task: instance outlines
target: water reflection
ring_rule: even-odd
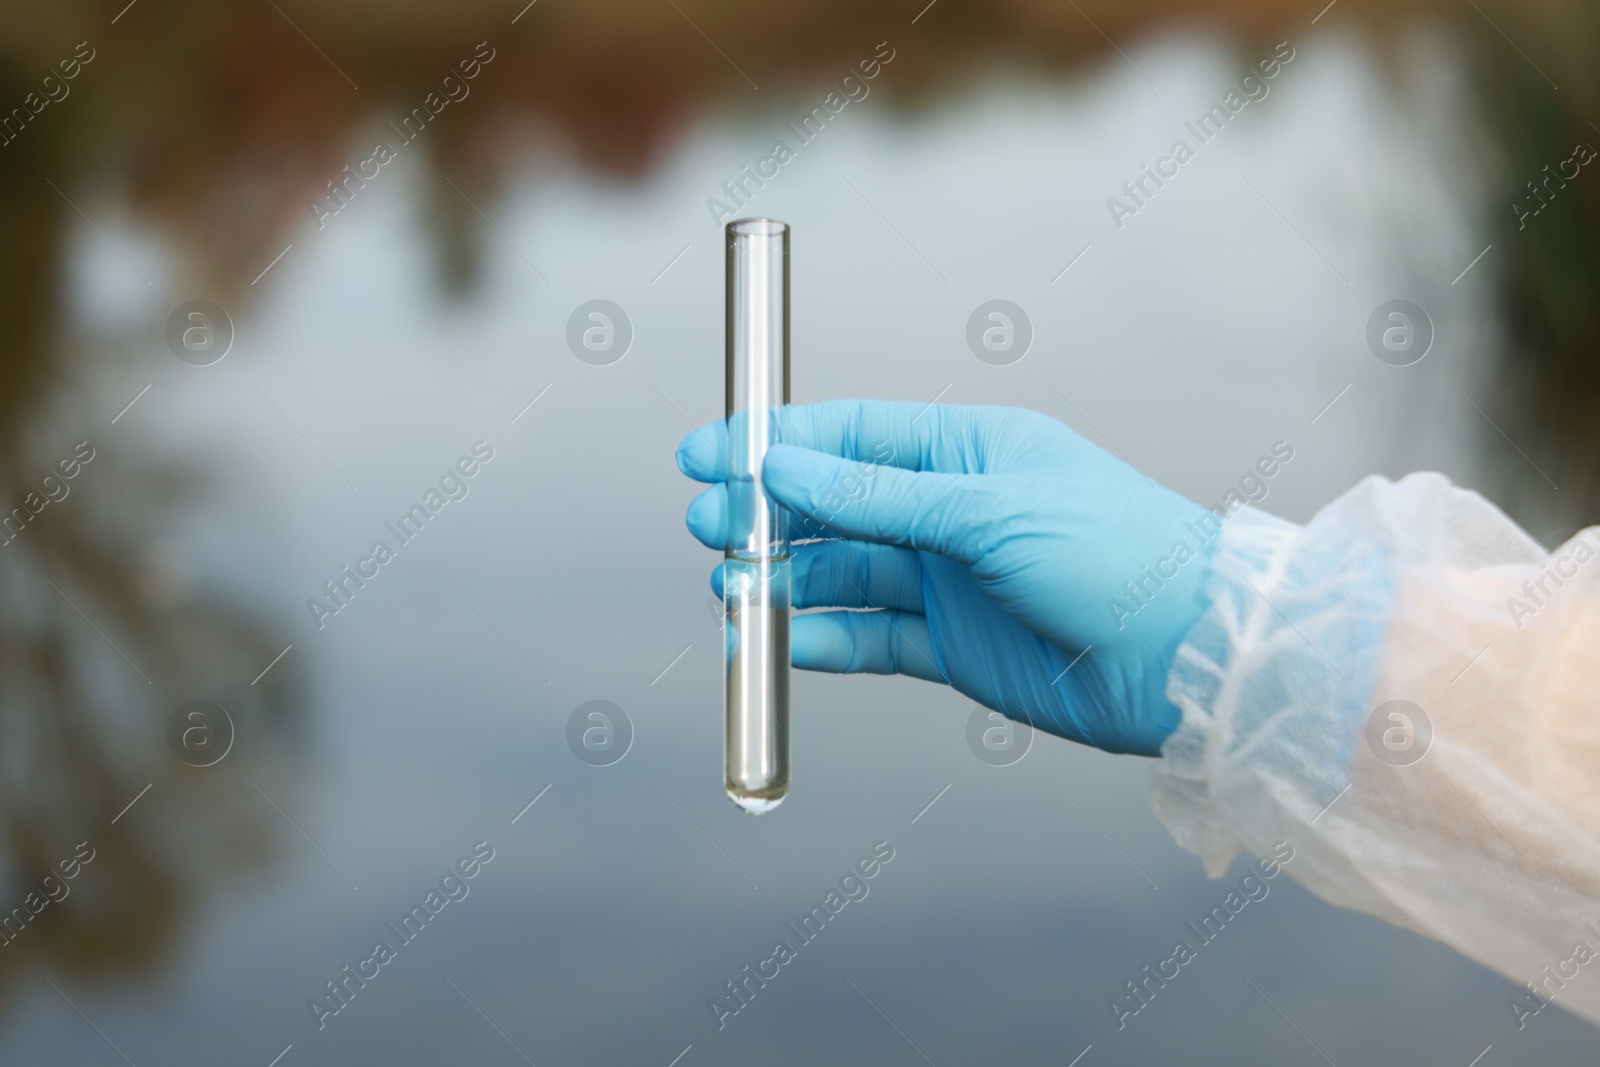
[[[173,542],[187,504],[206,484],[199,469],[141,465],[116,446],[116,428],[73,402],[83,366],[63,341],[66,234],[78,216],[49,179],[73,189],[90,159],[73,148],[95,137],[93,104],[74,95],[5,147],[0,176],[7,241],[0,257],[0,506],[6,517],[0,572],[5,612],[0,614],[0,881],[0,915],[10,915],[5,953],[0,953],[0,992],[37,970],[99,975],[143,975],[171,955],[208,881],[267,859],[280,828],[227,800],[217,781],[270,754],[293,725],[297,680],[288,669],[252,688],[249,682],[283,645],[254,611],[205,589],[188,587]],[[163,743],[165,717],[181,700],[204,695],[226,704],[240,732],[234,766],[199,772],[180,763]],[[41,880],[73,857],[81,841],[95,856],[55,904]],[[2,80],[6,97],[21,99],[20,72],[32,66],[13,53]],[[137,796],[139,811],[117,818]]]
[[[207,293],[242,313],[260,291],[252,283],[306,227],[341,225],[333,205],[368,193],[344,174],[372,158],[375,138],[426,163],[422,207],[443,291],[473,293],[485,243],[500,239],[480,211],[507,182],[574,156],[587,171],[622,180],[642,175],[670,149],[687,119],[703,111],[744,111],[790,87],[830,82],[880,40],[908,41],[874,91],[909,108],[958,101],[968,78],[1017,63],[1061,80],[1109,54],[1105,39],[1074,11],[939,7],[919,18],[888,4],[857,8],[842,24],[811,28],[785,8],[719,21],[710,47],[672,6],[639,2],[604,8],[542,4],[521,14],[489,4],[386,10],[381,28],[355,3],[286,8],[300,28],[262,3],[133,7],[63,4],[13,38],[0,65],[0,102],[22,101],[81,39],[97,49],[67,96],[42,108],[0,152],[0,278],[0,507],[58,494],[42,480],[86,439],[95,456],[0,554],[5,611],[0,622],[0,815],[7,908],[17,906],[85,840],[96,856],[72,882],[68,904],[44,906],[0,956],[5,988],[37,970],[123,978],[148,974],[173,960],[205,897],[219,881],[268,864],[294,832],[250,787],[256,770],[304,749],[306,688],[293,659],[260,673],[294,639],[249,606],[198,586],[185,570],[184,507],[215,489],[215,472],[130,455],[78,404],[97,365],[70,335],[64,292],[68,236],[105,222],[85,190],[104,189],[181,252],[178,287]],[[1499,29],[1471,8],[1437,14],[1471,67],[1489,143],[1484,233],[1507,312],[1503,404],[1490,414],[1562,491],[1553,506],[1522,455],[1493,436],[1503,492],[1545,527],[1586,520],[1600,485],[1600,375],[1594,357],[1600,349],[1600,186],[1587,174],[1521,230],[1509,205],[1545,167],[1600,137],[1587,123],[1600,99],[1584,43],[1596,40],[1593,8],[1571,2],[1526,9],[1484,3]],[[220,764],[188,766],[168,747],[167,717],[193,698],[225,706],[239,739]],[[1208,20],[1208,7],[1181,3],[1158,9],[1082,4],[1110,38],[1130,44],[1176,18]],[[1382,40],[1397,8],[1344,0],[1326,22]],[[1218,27],[1236,38],[1271,42],[1306,30],[1266,12]],[[409,131],[403,119],[419,105],[441,119]],[[470,57],[488,64],[469,80],[460,65]],[[462,78],[469,95],[444,86],[446,74]]]
[[[250,683],[283,647],[282,636],[253,609],[189,583],[170,538],[186,501],[206,485],[197,471],[139,467],[102,434],[62,454],[33,444],[35,427],[19,416],[4,455],[3,499],[16,505],[7,526],[44,503],[0,551],[0,577],[7,609],[0,621],[0,816],[4,845],[0,989],[34,972],[130,976],[145,974],[172,956],[208,885],[269,860],[284,829],[266,806],[247,804],[236,785],[300,745],[299,679],[291,666]],[[232,749],[209,767],[190,766],[182,757],[221,737],[169,736],[168,719],[177,706],[200,696],[221,705],[231,718]],[[7,392],[7,402],[40,404],[45,376],[34,393]],[[62,864],[87,851],[92,859],[68,882]]]
[[[845,23],[823,29],[786,8],[719,22],[713,45],[683,11],[641,0],[606,6],[527,8],[510,14],[488,2],[385,10],[380,29],[353,2],[284,9],[240,0],[193,11],[146,5],[109,22],[100,3],[64,3],[16,34],[0,68],[0,100],[23,106],[5,147],[0,213],[8,235],[0,309],[8,388],[0,410],[15,415],[40,389],[56,311],[62,235],[77,216],[48,181],[70,194],[92,179],[108,178],[145,218],[182,248],[187,274],[227,300],[237,296],[318,208],[351,194],[348,167],[366,158],[371,129],[427,157],[433,186],[426,205],[446,291],[470,289],[484,229],[475,205],[528,160],[573,155],[598,173],[638,175],[662,155],[688,116],[709,109],[746,110],[792,86],[829,81],[881,37],[906,43],[895,74],[875,89],[909,105],[953,97],[976,69],[1015,65],[1065,75],[1109,47],[1196,20],[1252,44],[1309,33],[1300,18],[1266,10],[1222,15],[1201,2],[1142,7],[1092,3],[1082,11],[943,11],[909,22],[895,4],[858,6]],[[1414,72],[1417,39],[1405,28],[1413,16],[1460,43],[1477,92],[1463,124],[1484,123],[1484,227],[1495,245],[1509,330],[1502,416],[1563,491],[1561,515],[1583,516],[1597,486],[1600,319],[1591,296],[1600,285],[1600,182],[1579,182],[1531,226],[1520,225],[1512,204],[1579,143],[1599,144],[1600,85],[1587,49],[1600,30],[1600,13],[1577,0],[1537,5],[1374,4],[1346,0],[1318,29],[1360,34],[1391,55],[1396,94]],[[62,65],[85,53],[95,57],[67,84]],[[1504,449],[1510,498],[1522,480]],[[44,75],[73,91],[57,101]]]

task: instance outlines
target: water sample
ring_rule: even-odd
[[[726,408],[728,435],[729,534],[725,552],[725,784],[729,797],[745,810],[759,815],[778,806],[789,789],[789,705],[791,576],[786,514],[765,495],[759,478],[768,447],[777,441],[781,410],[789,401],[789,226],[770,219],[739,219],[726,226]]]

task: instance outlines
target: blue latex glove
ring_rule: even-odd
[[[794,617],[791,660],[798,668],[834,672],[898,673],[945,684],[1015,720],[1109,751],[1155,755],[1180,716],[1165,695],[1166,676],[1178,644],[1207,606],[1202,590],[1216,518],[1209,511],[1158,485],[1048,416],[1015,408],[837,401],[786,409],[780,440],[769,452],[762,475],[766,492],[790,512],[792,540],[817,539],[794,547],[794,603],[797,608],[872,608],[876,611],[826,611]],[[690,503],[688,529],[707,546],[723,548],[727,517],[725,424],[718,422],[687,434],[677,450],[678,465],[687,476],[713,485]],[[1181,542],[1192,557],[1179,562]],[[721,567],[712,584],[721,594]]]

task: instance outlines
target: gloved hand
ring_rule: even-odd
[[[796,615],[791,636],[793,666],[831,672],[899,673],[947,685],[1011,718],[1106,751],[1156,755],[1180,716],[1165,695],[1165,680],[1177,646],[1208,605],[1202,591],[1216,519],[1209,511],[1154,483],[1051,418],[1021,409],[860,401],[835,401],[785,409],[780,438],[764,462],[763,483],[770,497],[789,511],[791,540],[815,539],[792,550],[795,608],[876,608]],[[723,548],[728,514],[725,424],[717,422],[687,434],[676,453],[681,471],[711,485],[688,508],[688,529],[707,546]],[[720,565],[712,586],[721,592]]]

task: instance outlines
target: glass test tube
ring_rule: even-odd
[[[725,784],[729,797],[745,811],[760,814],[779,806],[789,787],[789,708],[791,573],[785,513],[766,497],[759,478],[767,450],[777,439],[780,408],[789,402],[789,226],[772,219],[739,219],[726,226],[726,402],[729,472],[729,531],[725,554]]]

